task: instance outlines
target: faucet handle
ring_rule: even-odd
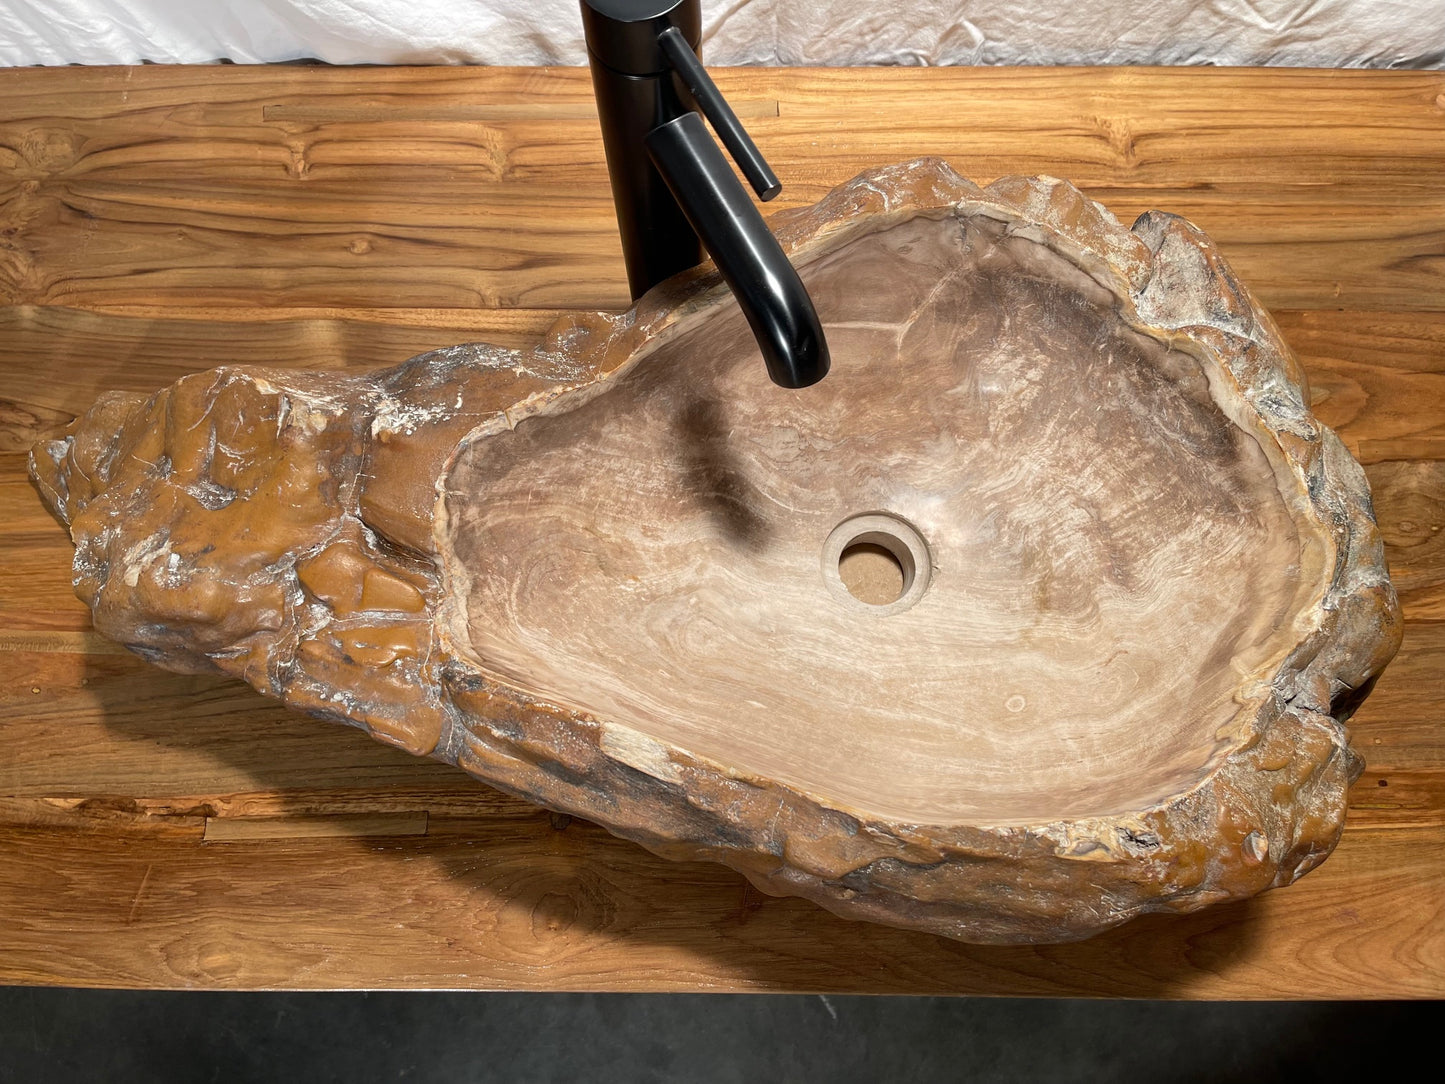
[[[709,76],[682,32],[675,26],[670,26],[659,34],[657,39],[660,49],[690,92],[699,107],[761,200],[766,202],[778,195],[783,187],[729,105]]]

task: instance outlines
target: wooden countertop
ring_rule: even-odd
[[[778,207],[810,202],[864,168],[925,154],[943,156],[973,180],[1036,171],[1070,178],[1126,220],[1153,206],[1187,215],[1215,238],[1307,364],[1316,410],[1366,466],[1408,623],[1404,647],[1351,727],[1370,766],[1352,791],[1348,829],[1335,855],[1295,886],[1190,917],[1149,917],[1080,945],[987,949],[837,919],[800,900],[765,898],[721,866],[670,864],[587,824],[552,815],[348,730],[294,714],[233,682],[162,673],[96,636],[69,586],[70,545],[25,477],[25,449],[109,389],[155,389],[185,373],[231,362],[326,368],[381,366],[459,340],[527,343],[566,308],[623,308],[627,298],[588,75],[579,69],[368,69],[220,67],[0,70],[0,837],[0,981],[134,987],[450,987],[625,990],[775,990],[1218,998],[1440,997],[1445,994],[1445,218],[1445,73],[1182,69],[998,69],[730,70],[716,75],[787,186]]]

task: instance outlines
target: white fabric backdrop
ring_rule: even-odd
[[[881,0],[705,0],[705,57],[712,64],[852,65],[879,64],[1195,64],[1349,67],[1445,67],[1445,0]],[[0,65],[32,64],[236,61],[261,62],[314,58],[336,63],[584,64],[577,0],[0,0]]]

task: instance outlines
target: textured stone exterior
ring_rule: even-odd
[[[716,275],[704,268],[663,285],[625,315],[567,317],[529,352],[470,344],[421,355],[394,369],[362,376],[225,368],[188,377],[151,396],[106,395],[60,439],[36,446],[31,469],[43,496],[72,531],[76,588],[101,632],[167,669],[227,672],[301,710],[359,727],[414,754],[439,757],[506,791],[597,823],[664,856],[725,862],[768,893],[801,895],[837,913],[978,942],[1048,942],[1082,938],[1147,912],[1185,912],[1289,883],[1325,859],[1340,837],[1348,785],[1361,769],[1344,725],[1399,645],[1400,619],[1362,471],[1334,434],[1311,417],[1303,373],[1272,323],[1200,231],[1178,217],[1151,211],[1128,229],[1064,181],[1007,177],[982,190],[931,159],[862,174],[812,207],[773,220],[785,248],[798,263],[914,217],[981,216],[1049,246],[1115,294],[1122,319],[1138,331],[1196,352],[1235,407],[1276,440],[1313,528],[1331,539],[1333,569],[1297,647],[1270,678],[1240,692],[1237,740],[1205,781],[1157,805],[1104,817],[1004,827],[892,823],[824,805],[772,779],[748,777],[605,719],[535,699],[489,675],[468,650],[449,571],[444,481],[464,446],[533,413],[558,410],[631,366],[676,322],[730,302]]]

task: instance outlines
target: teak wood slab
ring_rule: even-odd
[[[727,989],[1202,997],[1395,997],[1445,995],[1445,270],[1445,74],[1086,70],[728,71],[718,77],[787,185],[781,204],[806,204],[866,167],[923,154],[942,155],[978,179],[1038,171],[1070,178],[1125,219],[1153,206],[1186,214],[1211,234],[1278,321],[1310,373],[1316,413],[1366,466],[1407,622],[1404,648],[1351,726],[1369,766],[1353,790],[1346,836],[1331,860],[1295,886],[1197,916],[1148,918],[1079,945],[992,949],[839,920],[800,901],[765,898],[722,867],[670,864],[579,821],[568,822],[345,730],[292,714],[231,682],[161,673],[95,636],[69,585],[70,544],[24,476],[24,448],[110,389],[152,390],[186,373],[229,362],[340,368],[389,365],[423,349],[472,339],[525,345],[567,308],[621,308],[627,300],[587,76],[583,70],[139,68],[0,71],[0,554],[0,980],[113,986]]]

